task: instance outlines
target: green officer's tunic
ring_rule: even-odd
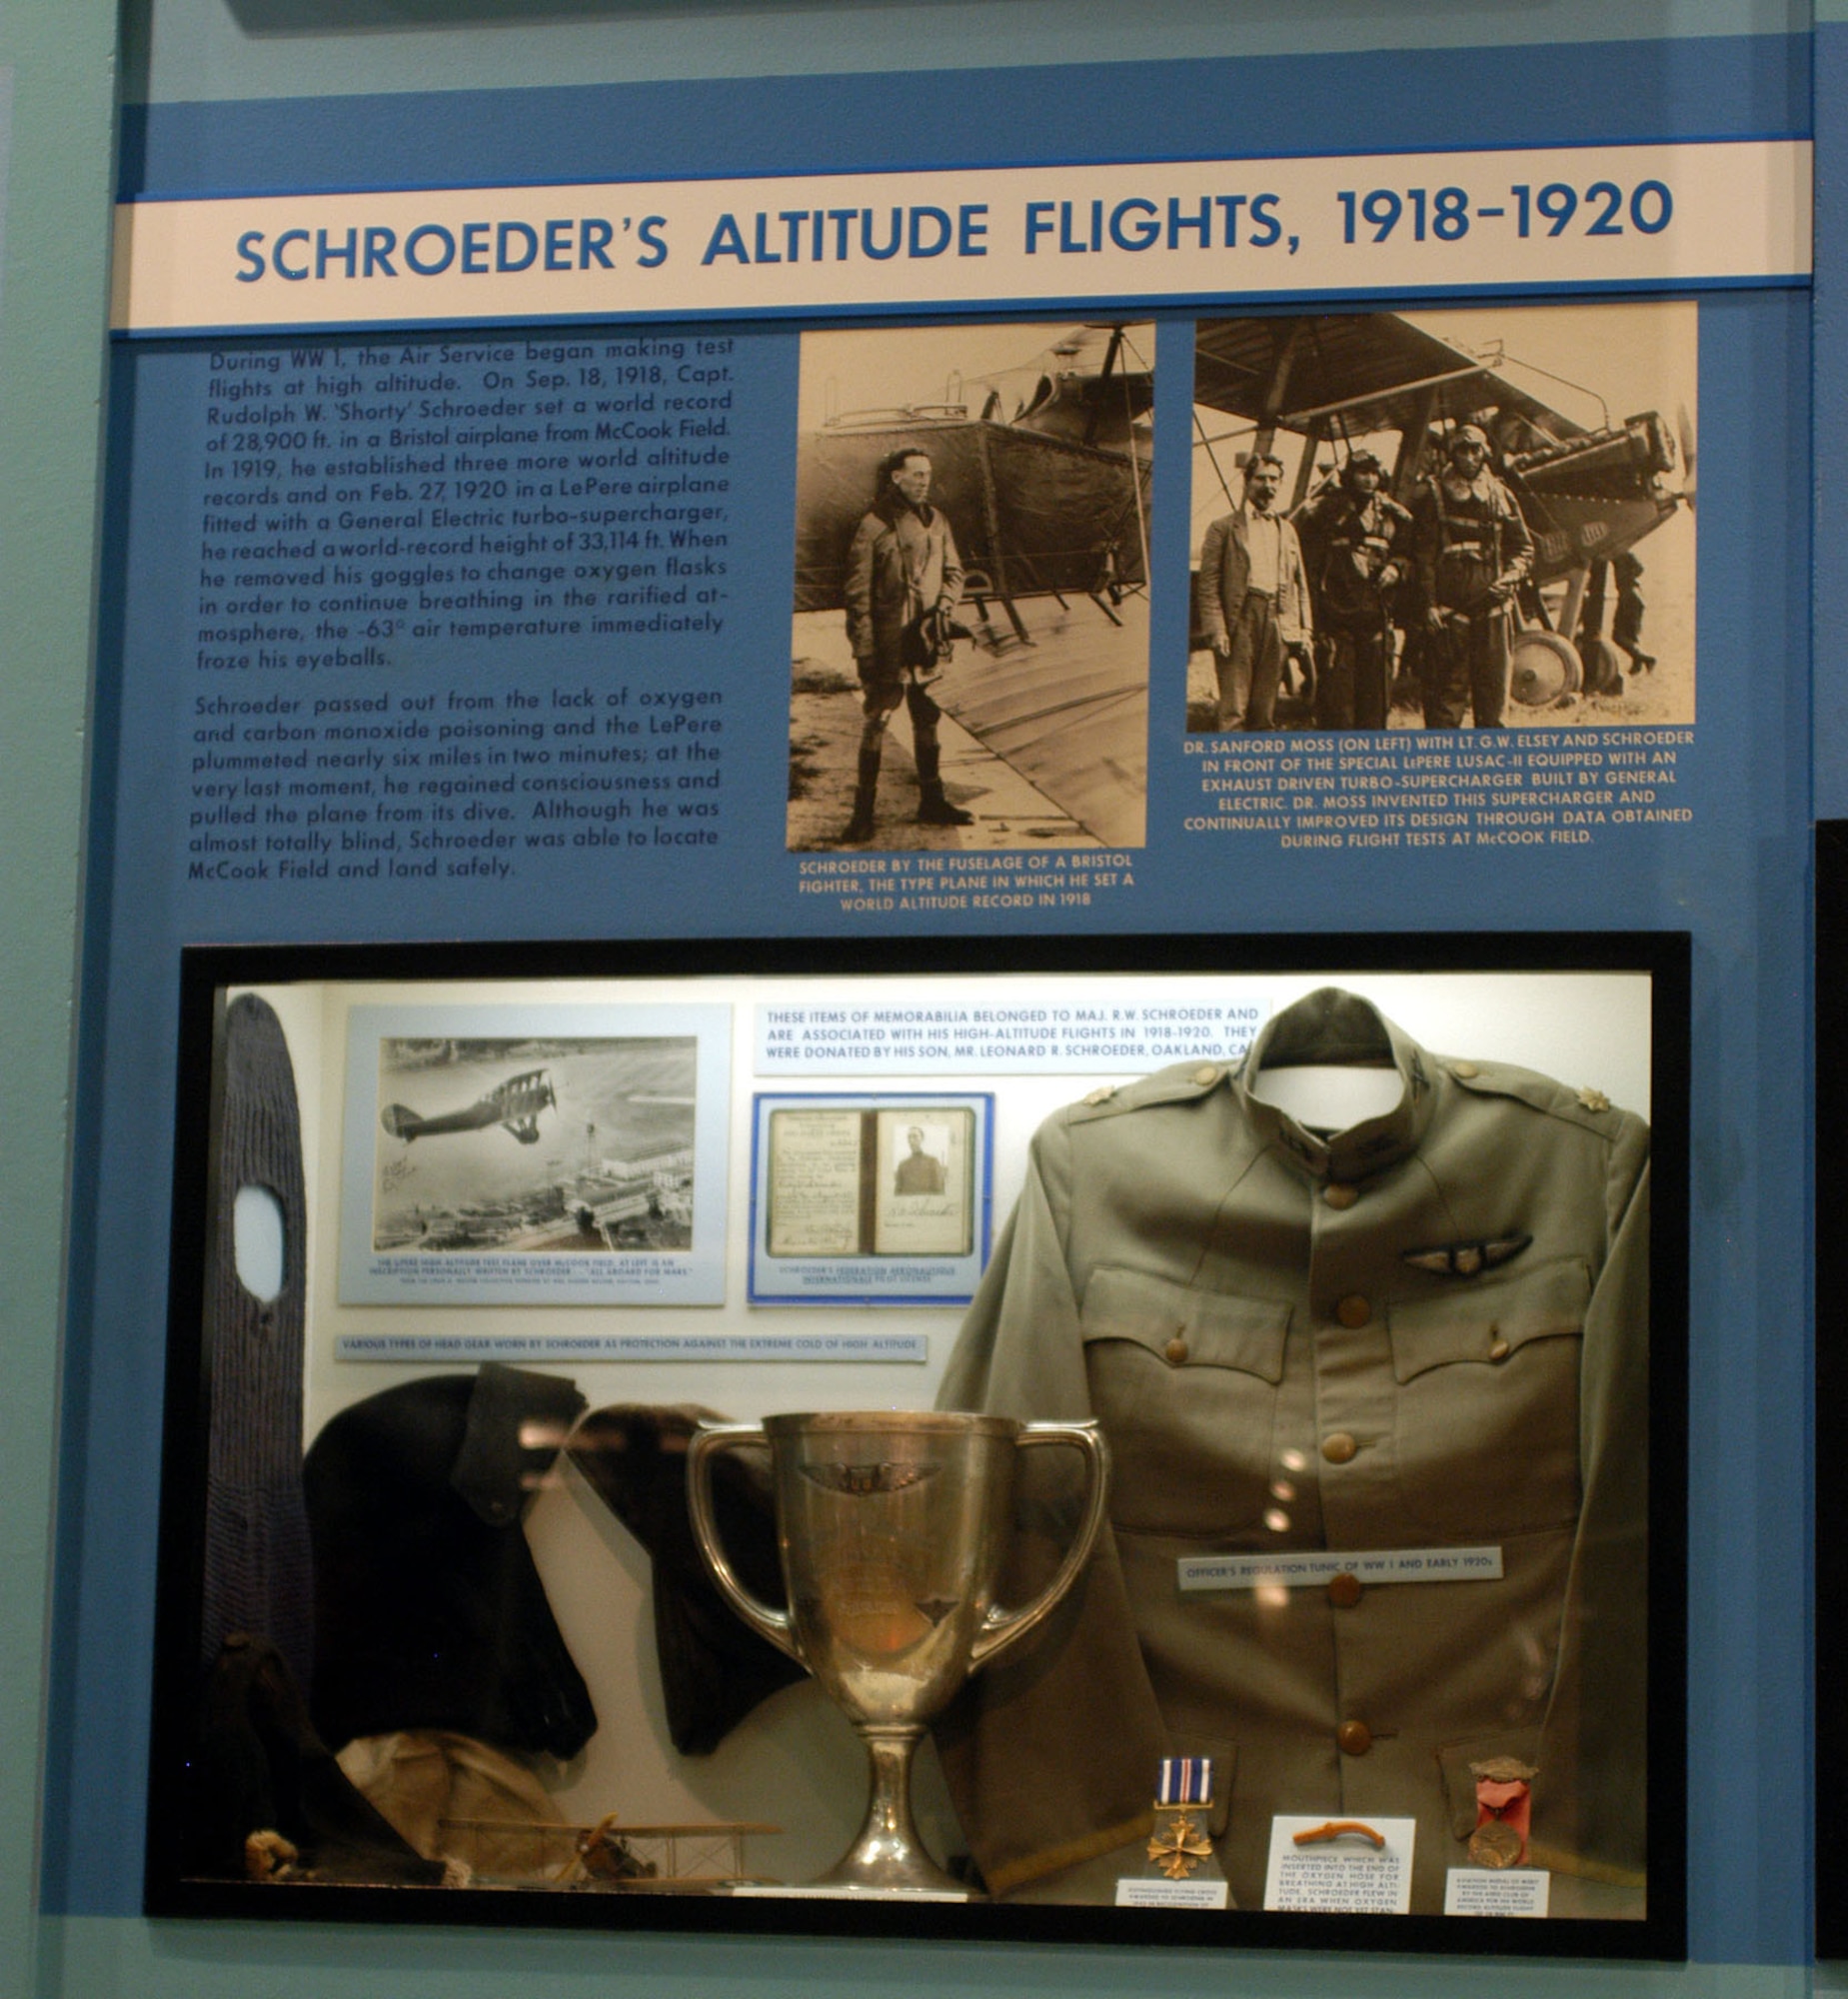
[[[1500,1753],[1534,1763],[1533,1860],[1555,1868],[1553,1911],[1640,1912],[1646,1671],[1647,1126],[1529,1070],[1432,1057],[1355,997],[1329,990],[1308,997],[1268,1023],[1240,1074],[1189,1063],[1053,1115],[1035,1136],[1026,1184],[950,1358],[939,1405],[1035,1418],[1099,1417],[1114,1454],[1111,1525],[1081,1585],[1035,1641],[974,1678],[938,1732],[952,1791],[974,1852],[993,1890],[1107,1899],[1112,1875],[1137,1872],[1157,1758],[1168,1753],[1215,1756],[1218,1851],[1238,1903],[1260,1904],[1272,1813],[1416,1818],[1413,1909],[1437,1913],[1477,1817],[1470,1762]],[[1498,1546],[1500,1579],[1180,1592],[1177,1562],[1208,1554],[1425,1549]],[[1394,1110],[1329,1137],[1308,1130],[1246,1089],[1262,1062],[1389,1062],[1403,1079]],[[1043,1450],[1023,1459],[1022,1525],[1010,1588],[1023,1591],[1053,1556],[1072,1508]]]

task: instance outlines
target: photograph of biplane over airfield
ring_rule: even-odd
[[[372,1212],[375,1252],[620,1252],[689,1250],[693,1239],[697,1037],[590,1037],[537,1035],[517,1038],[388,1037],[381,1040]]]
[[[1421,312],[1257,315],[1196,323],[1190,545],[1194,573],[1186,714],[1187,730],[1691,724],[1695,717],[1697,306],[1674,301]],[[1295,592],[1278,596],[1275,635],[1263,630],[1262,608],[1229,602],[1244,582],[1244,541],[1253,512],[1281,515],[1294,538],[1314,631],[1306,640],[1291,624]]]
[[[809,332],[801,340],[788,848],[834,848],[1019,850],[1141,846],[1145,832],[1149,541],[1154,332],[1148,323],[986,324]]]

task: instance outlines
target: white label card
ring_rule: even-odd
[[[550,1334],[413,1333],[388,1331],[342,1334],[335,1342],[336,1359],[354,1361],[812,1361],[924,1363],[929,1359],[928,1336],[921,1333],[730,1333],[724,1334],[579,1332]]]
[[[1452,1868],[1447,1870],[1444,1914],[1542,1918],[1549,1914],[1550,1872],[1536,1869],[1494,1869]]]
[[[134,201],[118,206],[112,324],[144,334],[185,329],[488,323],[552,318],[804,313],[846,307],[951,308],[1070,300],[1224,299],[1404,291],[1694,284],[1803,276],[1811,267],[1811,144],[1801,140],[1750,139],[1625,145],[936,169],[678,181],[359,190]],[[1531,195],[1558,181],[1581,207],[1605,184],[1611,205],[1599,229],[1560,227]],[[1373,222],[1382,195],[1394,220]]]
[[[1123,1877],[1116,1882],[1115,1905],[1119,1907],[1207,1909],[1220,1910],[1228,1907],[1228,1884],[1222,1879],[1180,1880],[1173,1881]]]
[[[1184,1058],[1231,1062],[1243,1054],[1271,1009],[1267,995],[1228,988],[1223,981],[1168,984],[1153,997],[1134,981],[1088,982],[1082,999],[1053,989],[1041,1000],[1019,1004],[916,1000],[861,1004],[781,1001],[756,1007],[756,1066],[760,1075],[952,1071],[958,1075],[999,1073],[1123,1072],[1129,1074]]]
[[[1386,1842],[1381,1848],[1360,1833],[1349,1832],[1299,1845],[1295,1835],[1316,1830],[1330,1823],[1324,1816],[1273,1816],[1263,1907],[1283,1911],[1399,1914],[1408,1913],[1416,1820],[1409,1818],[1374,1818],[1364,1822]]]
[[[1364,1585],[1400,1581],[1455,1582],[1502,1578],[1502,1551],[1499,1545],[1478,1546],[1187,1557],[1178,1562],[1178,1585],[1182,1591],[1244,1589],[1265,1586],[1301,1587],[1325,1585],[1337,1575],[1348,1574]]]

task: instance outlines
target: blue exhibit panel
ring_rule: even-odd
[[[1042,909],[966,898],[920,915],[871,894],[850,907],[787,845],[796,456],[803,421],[802,327],[785,323],[146,343],[121,351],[115,392],[76,1174],[74,1255],[42,1901],[53,1915],[132,1916],[139,1880],[89,1856],[142,1850],[156,1555],[178,957],[185,943],[736,936],[819,938],[1285,931],[1690,930],[1694,949],[1688,1783],[1691,1953],[1706,1962],[1796,1965],[1809,1953],[1805,1871],[1791,1860],[1792,1772],[1806,1765],[1805,1429],[1803,1068],[1809,749],[1809,312],[1796,293],[1741,291],[1700,303],[1699,704],[1673,778],[1688,820],[1605,827],[1590,844],[1298,848],[1189,830],[1199,785],[1186,735],[1193,315],[1158,314],[1148,546],[1147,824],[1088,900]],[[1768,36],[1547,48],[914,77],[800,80],[139,108],[126,115],[123,186],[129,196],[787,171],[891,163],[895,123],[920,164],[1425,146],[1803,134],[1810,118],[1807,38]],[[1818,669],[1819,751],[1837,729],[1827,644]],[[1827,316],[1818,353],[1819,408],[1839,395]],[[1835,28],[1819,36],[1819,76],[1848,61]]]
[[[1437,134],[1447,148],[1806,135],[1811,125],[1807,37],[1770,35],[1540,47],[1268,58],[811,78],[782,78],[124,107],[121,194],[127,200],[386,187],[487,185],[977,165],[1425,150]]]
[[[62,1567],[46,1903],[58,1912],[129,1913],[137,1890],[70,1857],[139,1843],[146,1724],[167,1215],[145,1190],[165,1183],[173,1116],[174,973],[182,941],[554,936],[1020,932],[1029,920],[972,908],[924,923],[892,910],[852,916],[799,888],[800,858],[782,852],[796,338],[767,328],[739,338],[734,366],[762,419],[738,438],[729,503],[754,559],[738,577],[737,625],[719,636],[659,634],[588,666],[543,635],[520,644],[409,644],[389,667],[321,665],[354,638],[274,640],[315,663],[275,670],[285,699],[344,700],[376,684],[443,715],[522,721],[528,712],[449,706],[519,686],[549,718],[551,692],[709,689],[724,696],[724,814],[704,849],[519,851],[519,876],[192,878],[195,840],[242,837],[242,821],[213,822],[209,703],[226,671],[198,665],[204,472],[204,415],[214,400],[213,349],[151,346],[128,357],[117,419],[126,484],[117,556],[126,591],[120,654],[105,679],[99,740],[114,746],[112,845],[94,879],[91,1039],[79,1179],[84,1210],[114,1217],[80,1264],[70,1451],[110,1475],[70,1480]],[[1765,667],[1804,650],[1805,467],[1765,440],[1804,435],[1808,318],[1797,296],[1738,294],[1701,306],[1700,716],[1676,782],[1696,821],[1613,832],[1596,860],[1544,847],[1298,855],[1246,842],[1233,864],[1182,831],[1184,638],[1178,594],[1157,595],[1152,637],[1150,823],[1128,891],[1046,916],[1042,928],[1171,931],[1275,929],[1456,929],[1691,928],[1695,945],[1690,1711],[1692,1949],[1702,1959],[1796,1962],[1806,1950],[1803,1883],[1782,1863],[1741,1881],[1739,1851],[1772,1851],[1803,1749],[1802,1457],[1787,1445],[1803,1428],[1802,1271],[1787,1249],[1790,1217],[1804,1210],[1800,1149],[1762,1146],[1759,1131],[1797,1127],[1801,1066],[1766,1052],[1801,1046],[1802,915],[1794,904],[1808,799],[1802,683]],[[1156,576],[1186,565],[1186,459],[1160,462],[1152,498]],[[1156,434],[1187,434],[1186,371],[1169,369],[1157,388]],[[1158,351],[1190,349],[1186,324],[1174,323]],[[1725,386],[1752,380],[1750,407]]]

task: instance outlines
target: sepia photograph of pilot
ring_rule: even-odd
[[[1252,316],[1196,324],[1190,547],[1193,587],[1186,707],[1187,732],[1691,724],[1695,718],[1695,510],[1698,308],[1685,301],[1423,312]]]
[[[687,1251],[692,1245],[697,1038],[528,1037],[514,1038],[386,1037],[379,1042],[379,1097],[372,1210],[374,1253]]]
[[[788,840],[790,850],[1134,848],[1145,840],[1149,551],[1154,329],[1147,323],[990,323],[805,333],[801,342]]]

